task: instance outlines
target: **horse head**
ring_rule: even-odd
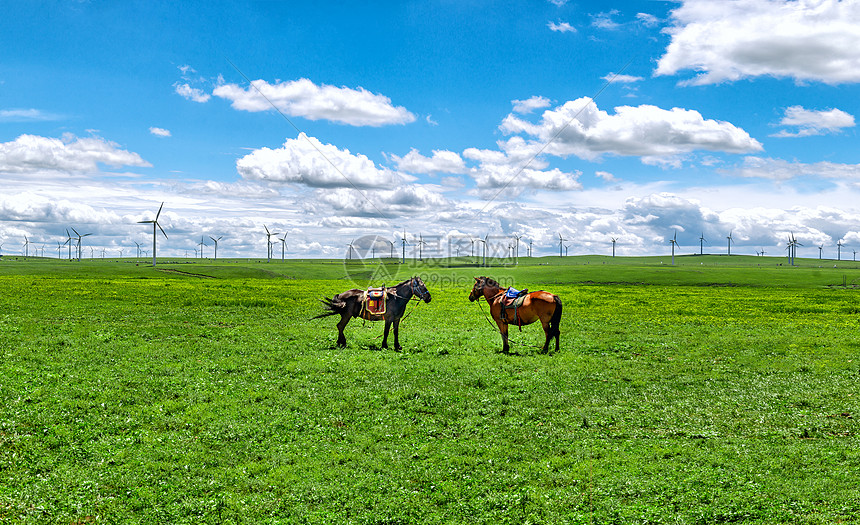
[[[470,293],[469,297],[470,303],[480,298],[483,294],[483,289],[485,282],[485,277],[475,277],[475,283]]]
[[[425,303],[429,303],[431,300],[431,295],[424,284],[421,278],[416,276],[411,279],[411,287],[412,293],[424,301]]]

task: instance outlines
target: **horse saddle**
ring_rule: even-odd
[[[506,315],[506,310],[513,308],[515,321],[513,322],[518,326],[522,326],[522,321],[519,316],[518,310],[523,304],[528,294],[528,289],[519,290],[509,287],[501,298],[500,305],[501,305],[500,318],[502,321],[507,322]]]
[[[381,288],[368,288],[364,295],[363,305],[365,312],[366,310],[369,314],[380,315],[385,314],[386,310],[386,292],[384,284]]]

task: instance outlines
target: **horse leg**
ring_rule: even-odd
[[[396,351],[401,351],[402,348],[399,342],[399,329],[400,319],[396,319],[393,321],[394,337],[394,347]]]
[[[542,326],[545,333],[545,342],[540,353],[545,354],[548,352],[549,344],[553,337],[553,333],[551,324],[547,321],[541,320]],[[555,350],[558,351],[558,349]]]
[[[346,340],[344,330],[350,319],[350,317],[347,313],[343,313],[341,319],[337,324],[337,326],[339,333],[337,341],[337,345],[341,347],[346,347]]]
[[[505,323],[497,323],[499,327],[499,331],[502,337],[503,347],[502,351],[505,355],[510,353],[509,347],[508,334],[508,325]]]
[[[381,347],[384,349],[388,349],[387,340],[388,334],[392,324],[390,319],[385,319],[384,332],[383,339]]]

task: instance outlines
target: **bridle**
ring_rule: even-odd
[[[426,289],[422,292],[416,278],[413,277],[411,281],[411,289],[412,293],[421,299],[426,301],[426,295],[430,293]]]

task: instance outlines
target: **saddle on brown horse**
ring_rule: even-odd
[[[519,315],[518,310],[523,304],[528,294],[528,289],[519,290],[509,287],[502,296],[500,303],[501,307],[500,316],[500,320],[508,324],[506,311],[512,307],[514,311],[514,324],[521,328],[524,323],[523,322]]]

